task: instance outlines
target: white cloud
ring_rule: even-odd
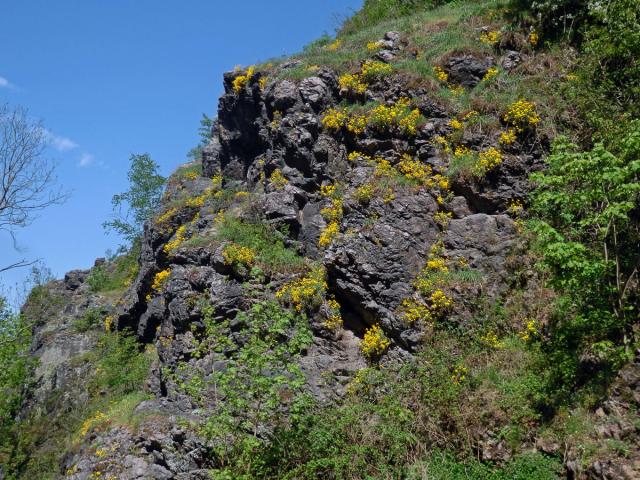
[[[70,139],[62,136],[58,136],[47,130],[44,130],[44,134],[49,144],[57,150],[61,152],[66,152],[77,148],[79,145]]]
[[[0,77],[0,88],[14,88],[14,86],[5,78],[1,76]]]
[[[80,158],[78,165],[80,167],[85,167],[91,165],[94,161],[94,156],[90,154],[86,153],[83,153]]]

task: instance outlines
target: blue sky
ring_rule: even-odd
[[[118,239],[104,234],[101,223],[110,216],[112,194],[125,190],[129,155],[147,152],[160,164],[163,175],[167,175],[186,160],[186,152],[197,143],[197,130],[201,113],[214,114],[222,87],[222,73],[238,65],[247,65],[273,57],[294,53],[323,33],[333,33],[340,20],[361,6],[362,0],[248,0],[242,1],[188,0],[183,2],[164,0],[3,0],[0,18],[0,102],[27,107],[32,117],[42,119],[51,135],[50,156],[59,162],[59,180],[74,195],[66,204],[45,210],[31,226],[18,232],[18,240],[24,252],[16,253],[8,236],[0,236],[0,267],[19,257],[41,258],[58,278],[72,268],[87,268],[108,249],[118,246]],[[0,282],[11,285],[22,279],[27,272],[15,270],[0,275]]]

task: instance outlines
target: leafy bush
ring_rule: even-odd
[[[15,417],[22,404],[28,383],[36,361],[28,354],[31,341],[31,325],[27,323],[24,317],[9,310],[4,298],[0,297],[0,363],[1,367],[0,372],[0,465],[9,465],[18,432],[15,429]]]
[[[141,390],[148,373],[150,358],[146,352],[141,350],[136,338],[130,332],[122,331],[121,332],[105,333],[100,338],[97,349],[92,352],[89,359],[95,367],[94,376],[90,384],[90,392],[107,392],[112,397],[116,397]]]
[[[503,467],[499,468],[482,463],[476,460],[461,461],[449,452],[435,451],[429,455],[429,459],[418,463],[412,466],[407,476],[407,480],[417,480],[421,479],[438,480],[525,480],[533,479],[540,480],[555,480],[561,478],[562,466],[559,460],[547,457],[539,453],[529,453],[516,456]]]
[[[208,437],[217,441],[215,451],[221,466],[232,460],[241,469],[248,459],[241,452],[257,448],[273,426],[283,425],[301,411],[308,398],[303,394],[304,376],[297,361],[300,355],[311,343],[311,334],[305,317],[284,309],[275,302],[256,303],[248,312],[239,313],[235,320],[244,326],[241,333],[246,342],[226,360],[227,365],[221,369],[215,370],[208,381],[197,380],[196,389],[191,391],[197,395],[209,384],[214,387],[216,398],[224,399],[214,406],[209,419],[203,427],[203,433]],[[203,308],[207,330],[198,351],[206,351],[211,348],[219,350],[228,343],[228,335],[224,323],[217,322],[213,317],[213,306]]]
[[[74,328],[79,332],[85,332],[89,330],[94,329],[102,325],[106,314],[105,310],[101,308],[90,308],[85,311],[82,317],[79,318],[74,321]]]
[[[640,120],[626,124],[626,134],[611,151],[600,142],[590,151],[583,152],[562,137],[555,143],[552,154],[547,158],[548,170],[531,176],[537,187],[531,196],[533,213],[538,217],[531,225],[538,236],[538,247],[543,255],[541,266],[551,274],[550,283],[562,296],[558,303],[558,311],[550,326],[549,363],[556,371],[556,383],[553,388],[565,393],[595,374],[579,369],[593,362],[602,364],[597,376],[605,376],[620,365],[632,352],[633,324],[637,317],[638,293],[638,270],[640,266],[640,226],[639,221],[640,175]]]

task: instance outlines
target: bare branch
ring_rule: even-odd
[[[15,231],[30,224],[36,217],[39,211],[53,205],[63,203],[69,195],[58,186],[55,174],[56,164],[44,156],[48,140],[46,132],[41,123],[32,121],[28,118],[27,111],[20,107],[13,108],[2,104],[0,113],[0,230],[7,232],[12,236],[15,249]],[[15,264],[0,268],[0,272],[33,264],[23,259]]]
[[[6,271],[17,268],[20,268],[33,265],[37,263],[38,263],[39,260],[29,261],[23,259],[19,261],[4,267],[0,267],[0,273]]]

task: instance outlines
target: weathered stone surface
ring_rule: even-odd
[[[366,328],[378,323],[393,344],[382,361],[405,361],[419,348],[425,332],[422,326],[407,324],[398,307],[415,292],[413,282],[424,266],[432,246],[442,239],[448,257],[463,259],[482,275],[482,289],[455,288],[456,307],[442,322],[465,322],[478,295],[497,296],[505,289],[509,254],[518,242],[513,221],[504,213],[510,201],[526,196],[528,174],[540,165],[541,150],[532,147],[524,155],[516,144],[501,166],[479,181],[460,180],[453,183],[454,195],[436,199],[437,193],[405,181],[397,183],[388,199],[379,193],[362,203],[354,198],[357,187],[370,183],[380,186],[387,181],[376,176],[372,165],[364,159],[347,161],[348,152],[356,150],[397,163],[406,152],[439,172],[447,171],[448,161],[433,145],[433,136],[447,134],[450,115],[423,89],[408,89],[399,76],[388,76],[369,86],[365,100],[390,103],[409,96],[427,121],[413,136],[370,129],[358,137],[323,129],[320,114],[342,100],[335,72],[324,68],[302,81],[280,80],[260,86],[257,73],[239,93],[233,89],[233,81],[241,72],[227,72],[210,143],[202,151],[203,178],[189,179],[171,178],[162,205],[181,206],[163,222],[151,221],[145,225],[137,278],[112,308],[117,329],[131,328],[142,343],[155,345],[158,355],[149,372],[147,388],[154,398],[137,407],[145,420],[133,431],[118,426],[93,433],[63,462],[64,471],[76,468],[70,478],[84,479],[99,466],[105,478],[205,478],[211,461],[205,442],[192,431],[182,430],[182,419],[202,421],[200,415],[212,406],[211,394],[199,405],[180,388],[197,370],[210,378],[214,369],[227,369],[229,353],[242,344],[242,321],[236,315],[259,301],[274,299],[274,292],[300,272],[263,272],[252,276],[225,263],[223,252],[228,239],[219,239],[219,209],[244,221],[266,223],[281,231],[286,244],[327,267],[328,296],[335,296],[341,306],[345,328],[336,332],[328,331],[319,312],[309,312],[313,343],[300,360],[309,392],[322,404],[339,400],[355,371],[368,365],[358,346]],[[83,388],[70,387],[87,373],[70,366],[72,359],[94,347],[96,332],[72,333],[68,324],[93,305],[108,303],[104,298],[87,297],[86,271],[76,271],[51,286],[73,305],[37,332],[34,353],[44,359],[47,367],[39,370],[36,403],[43,402],[54,390],[64,390],[68,398],[86,399]],[[449,57],[447,66],[451,81],[471,88],[481,80],[494,59],[461,55]],[[317,242],[327,223],[321,211],[331,206],[331,199],[319,193],[321,185],[339,184],[343,202],[340,233],[330,247],[321,250]],[[210,321],[228,324],[229,345],[216,352],[195,353],[199,337],[205,329],[202,304],[210,305]],[[485,460],[504,461],[511,455],[497,432],[488,432],[478,450]],[[383,60],[392,62],[406,46],[399,32],[388,32],[381,41]],[[226,186],[242,192],[230,199],[208,194],[212,176],[222,174]],[[478,150],[497,140],[467,134],[463,142]],[[165,247],[182,225],[187,240],[169,252]],[[156,275],[160,271],[171,272],[161,289],[151,289]],[[452,214],[447,228],[433,218],[437,212]],[[187,365],[178,380],[166,373],[180,363]],[[622,436],[626,430],[606,428],[602,435]],[[103,446],[111,453],[98,459],[93,446]],[[277,185],[269,179],[277,170],[283,181]],[[207,198],[187,206],[187,199]]]
[[[450,56],[446,62],[443,68],[449,77],[449,82],[471,88],[475,87],[483,78],[486,74],[489,68],[495,64],[495,60],[491,57],[479,58],[469,54],[463,54]]]

